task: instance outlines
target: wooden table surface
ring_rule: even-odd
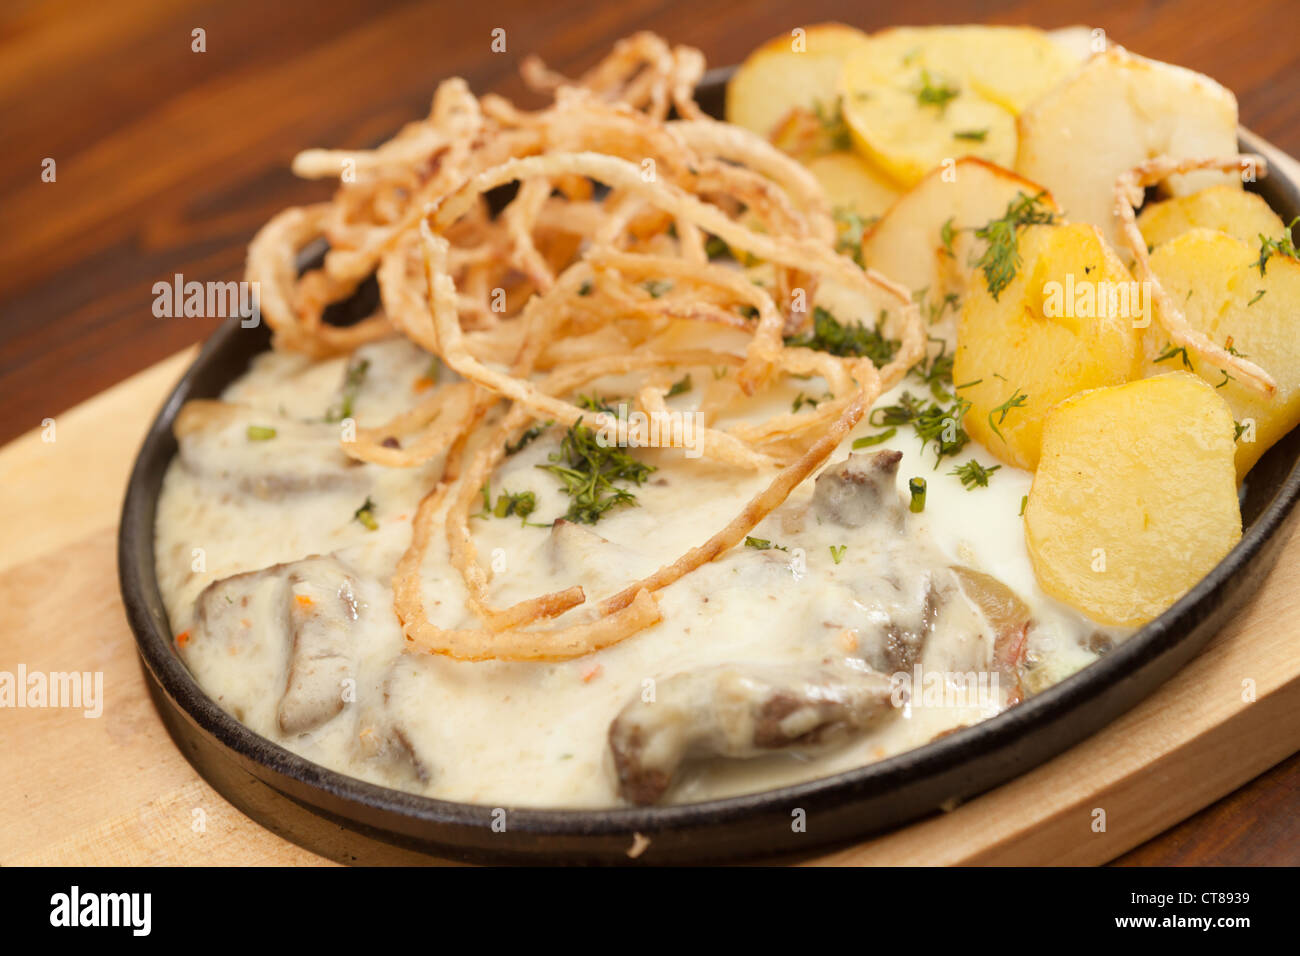
[[[436,80],[453,73],[465,76],[476,90],[523,95],[514,71],[521,56],[535,51],[566,73],[588,66],[619,36],[645,27],[702,49],[713,66],[739,61],[752,46],[790,27],[837,19],[871,30],[892,23],[988,22],[1056,27],[1086,22],[1134,51],[1203,71],[1236,91],[1243,123],[1295,156],[1300,153],[1300,7],[1291,0],[1188,0],[1184,2],[912,2],[905,6],[824,0],[743,3],[562,0],[479,4],[356,0],[176,2],[165,0],[8,0],[0,14],[0,367],[6,414],[0,417],[0,444],[210,333],[219,319],[154,318],[152,285],[177,273],[199,280],[240,278],[245,245],[256,228],[281,207],[324,198],[329,187],[295,180],[287,169],[292,154],[306,146],[367,146],[425,111]],[[1300,756],[1296,756],[1117,861],[1138,864],[1262,864],[1294,861],[1300,842]],[[492,30],[506,30],[507,52],[490,52]],[[44,160],[55,160],[56,181],[41,180]],[[191,50],[196,28],[205,31],[206,52]]]

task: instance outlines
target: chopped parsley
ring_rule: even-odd
[[[832,213],[837,228],[836,251],[849,255],[859,266],[863,266],[862,241],[865,230],[869,224],[868,220],[852,210],[845,207],[836,207]]]
[[[571,501],[564,518],[576,523],[596,524],[605,513],[614,507],[635,504],[635,496],[618,483],[642,484],[656,468],[638,460],[626,451],[614,446],[601,445],[596,434],[579,420],[565,434],[558,452],[548,455],[549,463],[535,466],[553,474],[560,479]]]
[[[975,237],[986,241],[986,248],[976,264],[984,273],[988,290],[996,302],[999,295],[1015,277],[1021,262],[1018,250],[1018,229],[1023,226],[1041,224],[1054,224],[1056,215],[1042,200],[1044,192],[1031,196],[1021,192],[1009,204],[1003,216],[989,222],[975,231]]]
[[[831,150],[846,151],[852,148],[852,142],[850,132],[843,116],[841,103],[837,97],[829,106],[821,101],[814,102],[813,112],[829,142]]]
[[[826,352],[841,357],[869,357],[876,366],[884,365],[892,359],[900,346],[900,341],[886,338],[878,327],[869,327],[860,323],[842,323],[824,307],[816,306],[813,311],[813,330],[808,334],[785,337],[785,345],[793,347],[803,347]]]
[[[378,529],[378,524],[373,515],[374,510],[376,506],[368,495],[363,504],[354,513],[353,518],[365,527],[368,531],[374,531]]]
[[[937,106],[941,111],[945,109],[948,103],[959,95],[959,89],[941,82],[937,86],[928,70],[922,68],[921,75],[921,84],[917,92],[917,100],[919,104],[924,106],[928,105]]]
[[[1001,465],[996,465],[986,468],[977,461],[972,459],[967,462],[954,468],[949,474],[959,478],[963,486],[968,490],[972,490],[977,487],[987,487],[992,473],[1000,469]]]
[[[326,422],[337,422],[353,417],[353,410],[355,401],[365,380],[370,364],[370,359],[363,359],[347,368],[340,404],[329,409],[326,414]],[[433,374],[426,373],[424,377],[436,382],[436,358],[430,370]]]
[[[536,508],[536,497],[533,491],[526,491],[514,494],[504,491],[498,495],[496,504],[492,511],[493,515],[498,518],[513,516],[520,516],[522,524],[527,524],[527,518]]]

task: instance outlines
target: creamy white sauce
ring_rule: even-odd
[[[811,479],[751,533],[792,548],[787,552],[739,547],[658,593],[662,622],[596,654],[563,663],[465,662],[408,651],[391,604],[390,578],[409,541],[414,510],[442,467],[440,460],[412,470],[357,465],[356,484],[264,501],[176,461],[168,470],[158,508],[157,570],[174,632],[189,634],[183,657],[208,694],[250,728],[313,761],[356,777],[445,799],[497,805],[596,807],[620,803],[607,740],[609,724],[650,680],[713,665],[744,661],[791,665],[837,652],[837,615],[851,610],[854,588],[888,575],[890,559],[871,525],[854,531],[810,518]],[[579,582],[592,602],[699,544],[729,520],[770,478],[691,459],[672,449],[643,449],[635,454],[659,469],[636,491],[638,506],[613,509],[592,530],[611,545],[572,548],[558,569],[547,527],[522,527],[517,518],[473,520],[480,562],[493,568],[493,598],[498,606]],[[909,552],[940,567],[957,563],[988,573],[1011,587],[1033,612],[1026,685],[1036,691],[1096,659],[1086,640],[1098,631],[1119,639],[1044,595],[1037,587],[1024,543],[1020,507],[1032,475],[1004,465],[986,487],[968,491],[948,471],[971,457],[990,467],[998,462],[973,442],[938,467],[910,428],[868,451],[895,449],[903,454],[895,484],[906,499],[908,478],[922,475],[929,485],[924,513],[908,516]],[[282,734],[275,715],[288,675],[290,649],[282,634],[251,626],[240,642],[220,641],[196,631],[194,602],[206,586],[236,573],[334,553],[356,576],[355,690],[339,715],[305,734]],[[714,759],[687,764],[666,799],[677,803],[765,789],[848,769],[926,743],[938,733],[985,718],[1004,706],[1006,686],[997,698],[955,707],[911,702],[898,716],[826,750],[777,752],[757,759]],[[346,364],[268,352],[222,396],[275,417],[317,421],[337,399]],[[402,340],[365,347],[372,366],[354,407],[360,425],[378,425],[419,400],[415,385],[429,359]],[[988,671],[992,644],[990,626],[969,602],[955,598],[918,661],[925,672]],[[532,521],[550,522],[569,504],[555,477],[538,468],[558,446],[554,431],[507,459],[492,478],[492,493],[533,491],[538,501]],[[459,575],[448,565],[444,538],[437,534],[423,564],[423,592],[430,620],[441,627],[475,626]],[[422,768],[375,758],[372,744],[379,724],[398,726]],[[788,410],[802,382],[773,390],[753,416]],[[369,495],[378,529],[370,531],[352,516]],[[697,373],[694,391],[671,400],[675,408],[690,409],[704,384]],[[919,394],[925,387],[910,379],[879,400],[890,405],[905,388]],[[275,463],[275,438],[255,448]],[[619,395],[616,379],[590,390]],[[847,441],[829,461],[842,460],[851,448]],[[240,427],[226,440],[248,442]],[[864,423],[853,438],[878,431]]]

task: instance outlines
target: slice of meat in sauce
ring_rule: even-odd
[[[354,576],[335,557],[314,557],[235,575],[213,582],[197,597],[194,635],[180,651],[183,657],[209,642],[224,642],[234,649],[251,639],[282,642],[287,656],[287,683],[277,709],[278,726],[286,734],[300,734],[317,728],[343,711],[348,681],[355,681],[354,632],[358,618]]]
[[[868,728],[893,712],[890,679],[879,673],[826,664],[798,665],[762,665],[734,664],[683,672],[657,681],[652,701],[639,697],[624,707],[609,727],[609,743],[621,795],[631,803],[643,805],[658,802],[673,783],[682,764],[689,759],[726,758],[751,758],[779,749],[812,750]]]
[[[871,521],[885,520],[894,528],[901,527],[905,513],[901,497],[896,486],[896,476],[903,453],[892,450],[883,450],[872,453],[850,453],[844,460],[828,466],[815,480],[812,504],[816,518],[850,529],[861,528]]]
[[[185,468],[202,479],[231,485],[234,490],[265,500],[281,500],[290,496],[321,491],[344,490],[362,494],[370,482],[365,466],[344,454],[340,447],[341,427],[338,423],[300,422],[244,405],[211,400],[191,400],[179,412],[172,428],[179,444],[179,459]]]

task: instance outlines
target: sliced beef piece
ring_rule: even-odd
[[[314,557],[235,575],[213,582],[197,598],[193,637],[181,651],[183,655],[212,642],[223,642],[234,650],[251,641],[281,643],[288,658],[286,686],[276,711],[280,728],[286,734],[304,733],[320,726],[344,710],[344,681],[355,678],[354,628],[358,617],[354,577],[336,557]]]
[[[904,516],[902,499],[896,488],[896,476],[902,453],[894,450],[884,450],[871,453],[850,453],[845,460],[827,467],[814,481],[813,509],[817,519],[847,528],[859,528],[874,520],[884,520],[895,526],[901,526]]]
[[[866,729],[892,713],[890,679],[879,673],[820,663],[790,666],[745,664],[725,665],[681,673],[658,681],[652,702],[639,697],[626,706],[609,726],[609,742],[621,795],[631,803],[643,805],[658,802],[671,785],[686,760],[714,758],[751,758],[779,749],[810,750]]]
[[[353,628],[358,618],[354,579],[334,558],[309,558],[289,566],[288,577],[292,600],[290,611],[292,640],[286,689],[277,710],[280,729],[287,734],[303,733],[318,727],[341,712],[344,706],[345,681],[355,681]]]
[[[342,452],[340,445],[342,433],[338,423],[301,422],[243,405],[218,401],[194,400],[187,403],[178,414],[173,427],[182,464],[191,473],[213,481],[229,484],[233,490],[267,500],[280,500],[288,496],[328,490],[347,490],[363,493],[369,482],[365,467]]]
[[[385,767],[393,774],[411,783],[427,783],[432,778],[433,762],[418,750],[414,742],[414,737],[398,713],[393,701],[395,694],[401,695],[401,683],[408,678],[410,664],[400,658],[391,665],[383,683],[382,695],[379,701],[373,702],[363,710],[359,723],[358,750],[363,757]]]

